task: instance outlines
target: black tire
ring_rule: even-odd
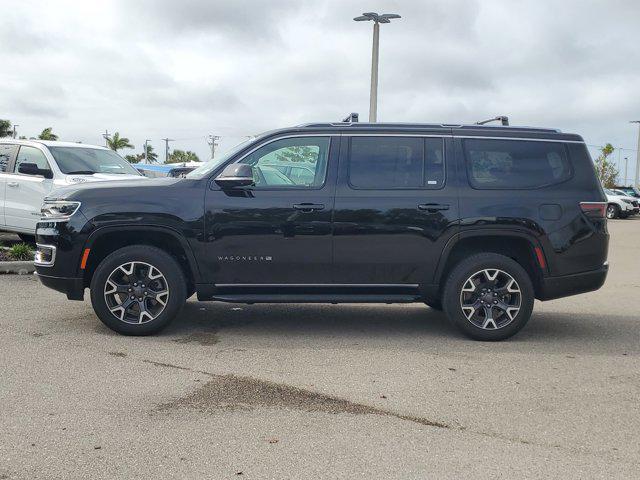
[[[35,240],[36,240],[34,235],[19,233],[18,232],[18,237],[20,238],[22,242],[30,244],[35,244]]]
[[[429,300],[424,302],[426,305],[433,309],[438,311],[442,311],[443,310],[443,306],[441,301],[439,300]]]
[[[517,262],[508,257],[493,253],[480,253],[465,259],[458,263],[448,275],[443,294],[443,302],[444,310],[451,322],[466,335],[474,340],[493,341],[503,340],[512,336],[524,327],[531,315],[534,302],[534,289],[528,274]],[[516,282],[515,286],[519,288],[519,310],[511,313],[515,316],[510,320],[511,315],[505,317],[506,313],[497,311],[496,316],[503,319],[504,326],[498,326],[498,322],[492,322],[496,328],[486,329],[476,325],[469,320],[463,311],[462,304],[463,287],[468,280],[476,274],[487,269],[503,271],[506,277],[510,276]],[[488,310],[493,312],[493,306],[488,301]],[[483,313],[487,311],[481,307]],[[508,293],[504,295],[513,295]]]
[[[607,219],[613,219],[618,218],[618,217],[620,213],[620,207],[617,205],[613,204],[609,204],[607,207],[606,214]]]
[[[185,302],[187,290],[184,275],[177,261],[170,255],[161,249],[146,245],[134,245],[122,248],[112,253],[102,260],[96,269],[90,285],[90,294],[93,308],[96,314],[105,325],[118,333],[125,335],[152,335],[164,329],[177,315]],[[110,311],[105,295],[105,290],[109,277],[119,266],[134,262],[153,266],[165,278],[167,295],[166,304],[156,317],[143,323],[130,323],[120,319]]]

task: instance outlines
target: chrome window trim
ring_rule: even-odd
[[[52,267],[54,264],[56,259],[57,247],[53,245],[44,244],[36,243],[37,248],[43,247],[46,248],[51,249],[52,253],[50,262],[39,262],[34,259],[34,265],[44,267]]]

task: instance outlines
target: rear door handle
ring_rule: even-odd
[[[19,183],[17,182],[7,182],[7,186],[10,187],[18,187],[19,185]]]
[[[450,205],[446,204],[427,203],[425,204],[418,204],[417,208],[421,211],[424,211],[432,213],[438,211],[448,210]]]
[[[294,204],[293,207],[294,209],[299,210],[305,213],[311,212],[314,211],[319,211],[324,209],[326,205],[322,204],[303,203],[299,204]]]

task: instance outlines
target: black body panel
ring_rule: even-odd
[[[89,282],[94,259],[116,242],[119,246],[143,237],[143,243],[166,242],[179,253],[185,273],[202,299],[254,302],[265,301],[374,301],[405,302],[435,298],[459,243],[470,240],[481,249],[486,238],[523,239],[540,254],[532,274],[539,278],[536,294],[542,300],[598,289],[605,279],[608,238],[605,221],[585,217],[579,202],[604,202],[604,195],[594,175],[592,162],[580,136],[547,129],[496,127],[383,124],[317,124],[270,132],[263,135],[201,178],[142,180],[85,184],[55,191],[50,198],[80,201],[80,210],[66,222],[39,222],[36,242],[58,248],[54,266],[36,266],[43,283],[78,299]],[[364,190],[351,188],[347,180],[349,143],[356,134],[396,136],[438,137],[443,138],[447,172],[443,189]],[[573,167],[572,177],[560,184],[534,189],[477,190],[471,186],[463,147],[465,139],[481,137],[561,142]],[[212,180],[225,166],[240,159],[257,146],[279,137],[317,135],[332,137],[325,184],[317,188],[295,189],[221,188]],[[86,249],[90,249],[87,268],[80,267]],[[447,209],[418,209],[426,203]],[[315,208],[301,209],[299,204],[311,204]]]

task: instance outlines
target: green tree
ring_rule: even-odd
[[[276,153],[277,160],[288,162],[305,162],[316,163],[319,154],[318,147],[312,146],[293,146]]]
[[[49,140],[54,141],[58,140],[58,136],[52,132],[52,127],[47,127],[42,131],[38,137],[38,139],[43,140]]]
[[[615,149],[609,142],[605,146],[600,149],[600,153],[595,162],[597,175],[600,181],[605,188],[613,188],[616,184],[616,180],[619,173],[613,162],[608,158],[611,156]]]
[[[143,153],[132,155],[126,155],[124,158],[131,163],[137,163],[145,161],[145,154],[143,149]],[[148,158],[146,163],[157,163],[157,153],[155,153],[152,146],[148,144],[147,151]]]
[[[184,151],[179,149],[175,149],[169,156],[169,157],[165,163],[170,164],[177,163],[200,162],[199,158],[194,152],[190,151]]]
[[[4,120],[0,119],[0,137],[8,137],[13,135],[12,127],[11,126],[11,122],[8,120]]]
[[[129,143],[129,139],[125,137],[120,137],[119,132],[115,132],[112,137],[107,139],[107,144],[109,148],[115,151],[125,148],[134,148],[134,146]]]

